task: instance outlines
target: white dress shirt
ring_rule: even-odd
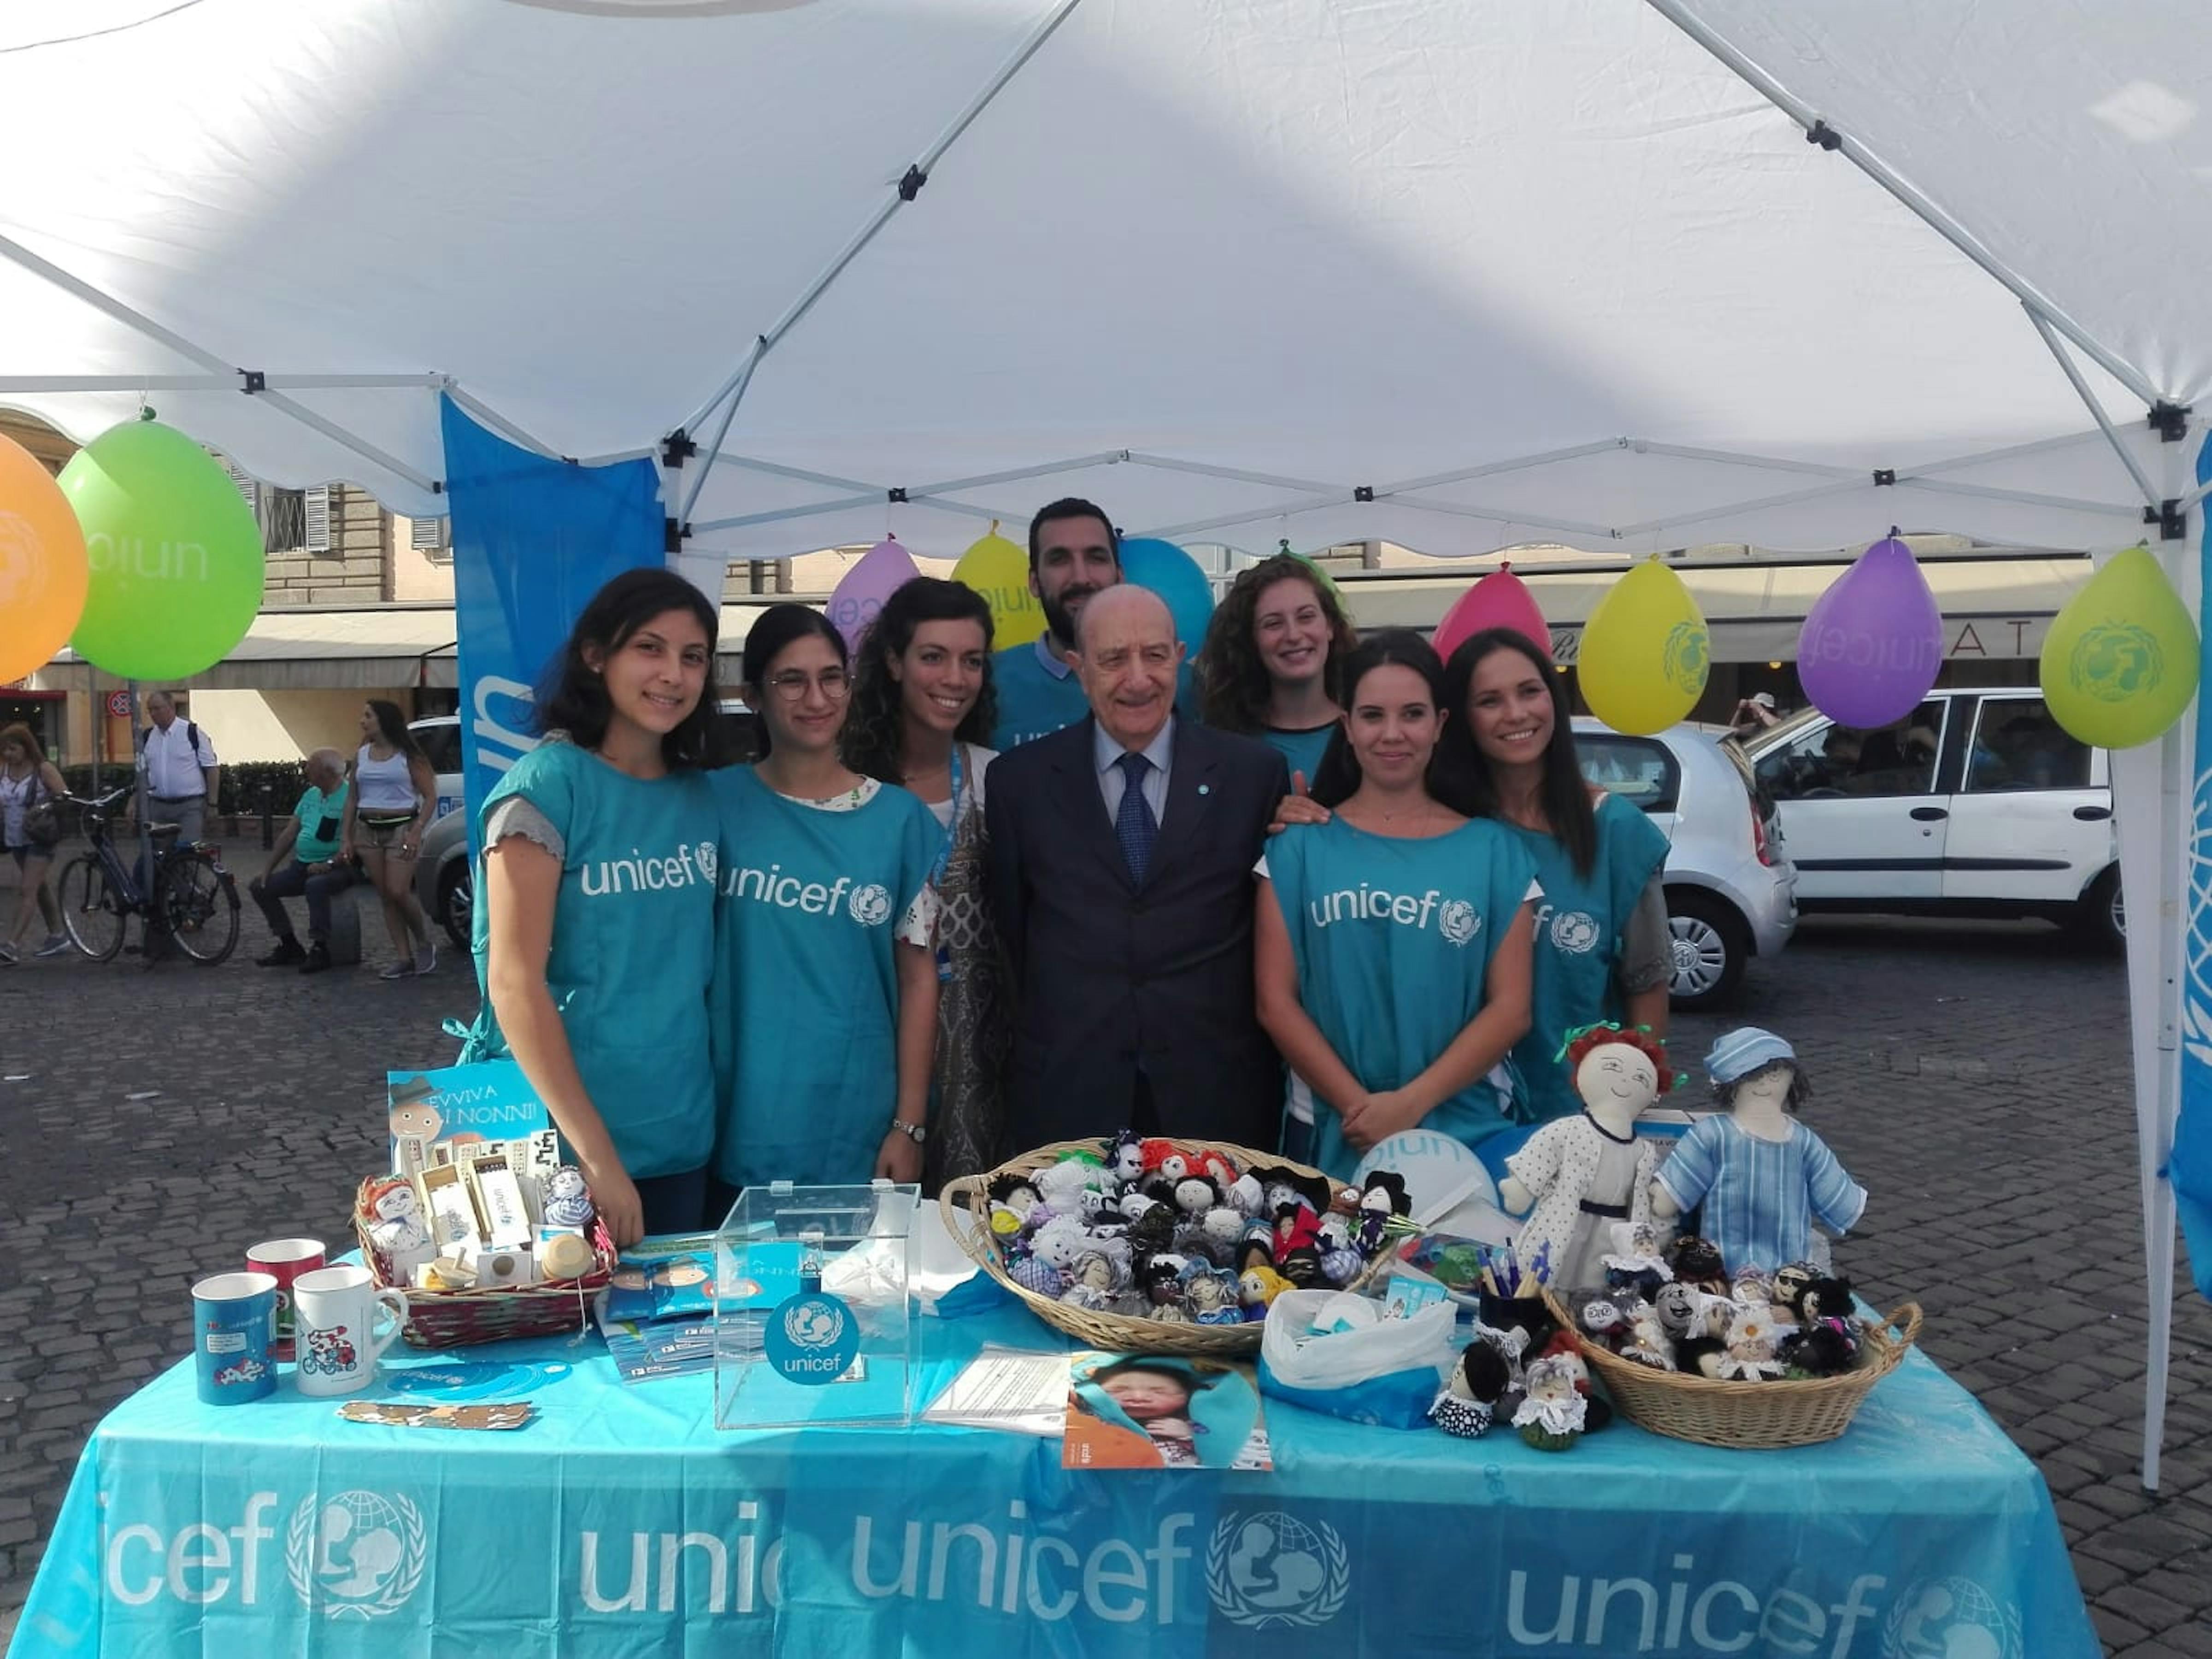
[[[179,714],[165,730],[157,725],[148,726],[144,744],[148,793],[153,796],[172,799],[204,796],[207,787],[203,770],[217,765],[217,758],[204,729],[199,731],[197,751],[191,739],[190,721]]]
[[[1171,714],[1152,740],[1141,751],[1151,763],[1142,784],[1145,799],[1152,810],[1156,827],[1164,825],[1176,718]],[[1127,777],[1119,764],[1125,750],[1094,720],[1094,762],[1109,823],[1117,821]]]

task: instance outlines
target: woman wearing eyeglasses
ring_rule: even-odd
[[[716,1207],[746,1186],[785,1179],[801,1184],[859,1184],[878,1176],[913,1182],[921,1177],[939,989],[933,954],[939,903],[928,881],[942,830],[917,796],[848,769],[838,750],[850,705],[851,678],[844,640],[818,611],[788,603],[765,611],[748,635],[744,658],[744,696],[760,720],[761,760],[711,775],[723,816],[714,1013],[722,1103],[713,1170]]]

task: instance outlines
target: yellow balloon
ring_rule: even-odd
[[[988,605],[994,619],[994,647],[998,649],[1029,643],[1046,630],[1041,603],[1030,590],[1027,554],[1023,547],[994,532],[974,543],[957,561],[951,577],[980,594]]]
[[[2198,686],[2199,639],[2188,612],[2153,553],[2139,545],[2112,557],[2054,617],[2042,647],[2039,675],[2049,711],[2063,730],[2086,744],[2112,750],[2134,746],[2157,738],[2184,714]]]
[[[43,666],[71,636],[84,609],[88,585],[88,557],[82,531],[65,495],[41,463],[15,442],[0,436],[0,683],[12,682]]]
[[[1695,705],[1706,684],[1710,655],[1710,630],[1692,596],[1674,571],[1654,558],[1635,565],[1601,599],[1583,629],[1577,664],[1581,688],[1593,712],[1615,731],[1630,735],[1650,735],[1684,720]]]

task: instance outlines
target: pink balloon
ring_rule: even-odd
[[[1811,703],[1839,724],[1861,728],[1881,727],[1910,714],[1935,684],[1943,658],[1943,626],[1939,605],[1907,546],[1890,537],[1871,545],[1812,605],[1801,631],[1796,659],[1801,683]]]
[[[840,580],[827,603],[826,615],[845,640],[849,649],[857,649],[861,635],[880,610],[884,600],[900,586],[921,574],[906,550],[892,537],[870,549]]]
[[[1501,565],[1500,569],[1480,579],[1448,611],[1436,631],[1433,642],[1439,655],[1448,659],[1457,647],[1475,634],[1491,628],[1508,628],[1525,635],[1549,656],[1551,649],[1549,626],[1525,583],[1510,573],[1510,566]]]

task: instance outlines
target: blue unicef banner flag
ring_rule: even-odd
[[[441,398],[441,420],[451,507],[465,793],[471,813],[507,767],[534,745],[532,690],[591,597],[610,579],[625,569],[664,563],[664,518],[657,469],[648,459],[585,467],[544,458],[508,442],[478,424],[448,398]]]
[[[2212,1297],[2212,891],[2206,884],[2207,866],[2197,851],[2212,834],[2212,780],[2204,769],[2212,760],[2212,698],[2201,678],[2196,714],[2195,764],[2198,771],[2192,797],[2184,1027],[2180,1077],[2180,1103],[2169,1172],[2195,1282],[2201,1294]],[[2200,556],[2204,580],[2202,604],[2212,604],[2212,514],[2207,514]],[[2212,478],[2212,438],[2199,451],[2196,471],[2200,484]],[[2199,674],[2212,674],[2212,653],[2205,654]],[[2200,632],[2212,621],[2212,611],[2200,620]]]

